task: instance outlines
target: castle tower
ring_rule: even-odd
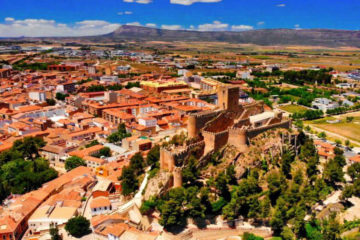
[[[173,173],[173,181],[174,185],[173,186],[174,188],[181,187],[182,185],[182,169],[179,167],[175,167]]]
[[[196,116],[194,115],[189,115],[188,118],[188,126],[187,124],[188,132],[188,136],[189,138],[193,138],[197,137],[198,132],[196,120]]]
[[[235,112],[239,110],[239,88],[237,87],[228,87],[230,86],[221,85],[220,87],[219,85],[217,96],[218,94],[218,105],[220,109],[225,110],[231,111]]]
[[[247,133],[246,129],[235,128],[231,128],[230,130],[229,128],[229,140],[228,142],[236,147],[240,152],[244,152],[248,149],[247,140]]]

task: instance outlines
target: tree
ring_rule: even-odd
[[[136,153],[130,160],[130,166],[136,175],[138,175],[144,172],[143,167],[144,169],[145,163],[145,162],[141,154],[140,153]]]
[[[57,102],[53,99],[46,99],[46,103],[50,106],[54,106],[56,103]]]
[[[159,222],[165,229],[170,230],[178,226],[184,226],[186,221],[185,222],[184,212],[179,202],[173,199],[169,199],[171,200],[166,201],[161,208],[161,217],[159,221]]]
[[[281,169],[284,175],[288,178],[292,177],[291,176],[291,163],[293,162],[294,158],[290,151],[286,151],[288,152],[284,153],[281,159]]]
[[[101,149],[100,149],[98,153],[92,155],[95,157],[99,157],[98,158],[105,156],[103,157],[111,157],[111,151],[109,147],[105,147]]]
[[[282,212],[278,209],[277,208],[274,215],[270,221],[270,225],[272,229],[273,230],[275,235],[279,235],[282,231],[283,228],[285,224],[285,216],[283,216]]]
[[[279,195],[280,195],[281,189],[281,183],[282,185],[280,174],[277,172],[272,172],[268,175],[267,180],[269,191],[269,196],[270,200],[274,203]]]
[[[324,220],[322,224],[322,228],[323,230],[322,232],[324,239],[331,240],[339,240],[341,239],[340,234],[340,225],[338,221],[336,220],[336,216],[335,214],[331,214],[329,218]]]
[[[122,193],[125,196],[127,196],[133,193],[139,188],[139,184],[136,178],[136,176],[133,169],[130,167],[126,167],[122,169],[122,174],[119,178],[120,181],[121,179]]]
[[[86,162],[81,158],[76,156],[72,156],[72,157],[67,158],[65,162],[65,168],[68,172],[69,171],[76,168],[80,166],[86,166]]]
[[[335,142],[337,146],[340,146],[342,143],[342,141],[338,139],[336,139]]]
[[[67,96],[70,96],[67,94],[63,94],[59,92],[57,94],[56,92],[56,97],[54,97],[58,100],[64,101]]]
[[[308,159],[306,172],[309,178],[311,178],[317,174],[318,173],[318,169],[317,167],[319,163],[319,158],[316,154],[315,156],[313,156],[309,158]]]
[[[100,143],[96,140],[94,140],[89,143],[85,145],[85,148],[88,148],[99,144]]]
[[[318,135],[318,137],[322,139],[326,139],[327,136],[325,132],[320,132]]]
[[[22,153],[23,157],[27,159],[33,160],[36,158],[40,157],[38,150],[46,145],[45,141],[43,141],[43,139],[36,137],[25,137],[24,139],[20,140],[16,140],[13,144],[12,150],[18,151]]]
[[[147,166],[156,166],[158,164],[160,157],[160,147],[159,145],[155,145],[149,152],[147,156],[146,161]]]
[[[285,226],[283,229],[283,230],[280,235],[281,235],[282,239],[285,240],[294,240],[295,238],[295,236],[291,229],[289,227]]]
[[[245,232],[242,237],[243,240],[263,240],[264,238],[257,236],[251,233]]]
[[[360,176],[360,162],[357,162],[353,163],[349,168],[348,166],[347,173],[350,177],[351,177],[353,181],[359,178]]]
[[[66,224],[65,226],[65,230],[71,235],[74,237],[79,238],[91,232],[90,228],[89,230],[90,224],[90,222],[85,217],[81,216],[77,216],[70,219],[69,220]]]
[[[53,224],[50,225],[50,229],[49,233],[50,231],[51,240],[62,240],[62,238],[59,234],[59,231],[57,225]]]
[[[187,166],[183,169],[182,174],[183,181],[184,185],[190,186],[195,184],[197,180],[200,173],[196,166],[196,159],[192,154],[189,158]]]
[[[335,186],[337,182],[342,182],[344,179],[344,173],[342,168],[335,159],[331,159],[325,166],[324,171],[324,177],[327,182],[334,186]]]
[[[120,123],[122,124],[119,124],[117,132],[112,133],[112,134],[107,137],[107,141],[111,143],[117,143],[119,142],[123,139],[131,136],[131,134],[129,133],[127,133],[125,124],[124,123]]]

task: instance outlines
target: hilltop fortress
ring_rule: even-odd
[[[291,121],[283,118],[281,113],[265,111],[263,101],[243,105],[239,104],[239,95],[240,91],[238,87],[231,87],[223,85],[218,88],[218,109],[214,111],[206,111],[190,115],[188,119],[188,137],[192,143],[184,146],[178,147],[162,148],[160,154],[160,166],[162,170],[167,170],[173,173],[173,183],[174,187],[178,187],[182,185],[181,176],[181,167],[185,164],[188,157],[192,154],[198,156],[200,161],[218,150],[228,144],[234,145],[241,154],[247,151],[251,139],[268,130],[276,128],[284,128],[289,129],[291,125]]]

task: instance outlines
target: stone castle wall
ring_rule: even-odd
[[[229,136],[229,134],[228,130],[224,130],[224,131],[214,133],[214,132],[203,131],[202,133],[204,138],[205,146],[205,151],[204,149],[205,154],[211,151],[216,151],[227,144]]]
[[[265,126],[253,129],[247,130],[247,136],[250,140],[251,139],[264,132],[268,130],[278,128],[282,128],[289,129],[291,126],[291,121],[289,120],[285,121],[283,121],[278,123],[272,124]]]
[[[200,131],[206,124],[207,123],[218,116],[218,115],[222,113],[222,111],[206,111],[206,112],[191,114],[189,115],[188,120],[188,124],[187,129],[188,127],[188,136],[189,138],[193,138],[197,137]]]

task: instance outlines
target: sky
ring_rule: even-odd
[[[123,24],[144,26],[175,30],[180,29],[202,31],[242,31],[267,28],[284,28],[299,29],[320,28],[354,30],[360,30],[360,0],[0,0],[0,37],[14,37],[25,36],[29,37],[48,36],[86,36],[103,34],[111,32]]]

